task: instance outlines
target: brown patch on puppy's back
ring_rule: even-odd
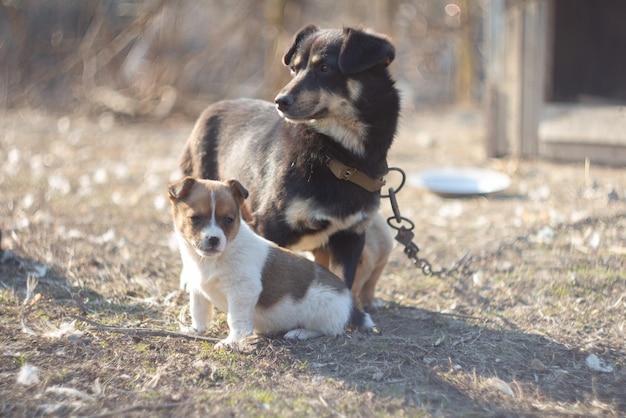
[[[272,246],[267,257],[262,273],[262,291],[257,304],[263,308],[268,308],[277,303],[286,296],[290,296],[297,301],[304,297],[313,282],[317,282],[336,291],[346,290],[345,284],[340,279],[324,268],[313,262],[282,248]]]

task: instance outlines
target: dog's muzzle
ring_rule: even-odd
[[[316,120],[324,118],[328,115],[328,110],[324,108],[320,110],[315,109],[313,114],[308,113],[304,114],[301,113],[305,110],[298,107],[295,96],[291,94],[279,94],[275,99],[276,110],[277,110],[280,116],[291,122],[296,123],[304,122],[305,123],[312,123]]]
[[[279,112],[287,112],[293,105],[295,101],[295,97],[293,95],[289,94],[279,94],[275,99],[275,101],[276,107]]]
[[[205,238],[199,242],[195,249],[198,254],[203,257],[210,257],[218,255],[223,251],[223,247],[222,242],[219,237],[214,236],[210,236]]]

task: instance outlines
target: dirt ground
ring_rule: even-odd
[[[390,165],[401,166],[412,180],[419,170],[450,165],[493,168],[511,175],[512,185],[503,192],[485,197],[449,199],[415,187],[411,181],[398,194],[401,214],[415,222],[416,243],[435,268],[448,267],[467,254],[465,270],[440,277],[424,277],[397,245],[378,287],[383,306],[372,314],[380,332],[373,334],[354,333],[299,342],[261,336],[245,353],[214,351],[212,342],[182,338],[177,334],[188,297],[177,290],[180,261],[174,242],[165,185],[176,178],[176,159],[193,122],[180,118],[157,123],[120,123],[107,113],[94,120],[47,115],[36,110],[0,112],[0,220],[3,253],[0,264],[0,416],[364,416],[626,416],[626,275],[626,172],[622,169],[538,161],[490,160],[483,155],[483,119],[476,109],[426,110],[402,121],[402,130],[390,153]],[[228,331],[221,313],[206,337],[221,337]],[[383,200],[383,212],[390,214],[389,203]],[[87,320],[114,328],[98,328]]]

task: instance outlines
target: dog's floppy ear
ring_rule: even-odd
[[[195,183],[195,179],[191,177],[186,177],[173,183],[168,186],[169,196],[171,200],[178,200],[185,197],[194,183]]]
[[[283,64],[289,67],[294,54],[296,53],[300,43],[306,38],[313,33],[317,32],[318,30],[317,26],[310,24],[300,30],[294,37],[292,41],[291,45],[288,50],[283,57]]]
[[[373,34],[352,28],[344,28],[344,33],[345,39],[341,47],[338,64],[341,71],[345,74],[354,74],[368,70],[379,65],[385,67],[391,63],[395,57],[395,48],[387,38],[381,35]]]
[[[243,202],[248,196],[249,194],[246,188],[238,181],[234,179],[229,179],[226,183],[230,188],[233,195],[238,205],[242,206]]]

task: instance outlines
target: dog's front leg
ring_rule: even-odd
[[[192,328],[196,330],[198,334],[202,334],[206,329],[212,320],[214,311],[213,305],[202,292],[197,289],[191,289],[189,293],[190,297],[190,313],[192,321]]]
[[[330,270],[339,277],[343,278],[348,288],[352,289],[356,271],[365,243],[365,233],[359,233],[352,231],[340,231],[330,237],[328,244],[328,250],[330,254]]]
[[[241,286],[232,290],[228,296],[228,306],[227,323],[229,327],[229,334],[227,338],[217,343],[215,349],[230,348],[238,348],[240,342],[245,338],[253,334],[254,328],[254,316],[255,308],[260,292],[260,285],[258,292],[248,286]]]
[[[188,286],[189,286],[190,278],[195,272],[190,272],[191,269],[185,267],[185,263],[183,263],[183,265],[180,276],[179,289],[183,291],[187,290]]]

